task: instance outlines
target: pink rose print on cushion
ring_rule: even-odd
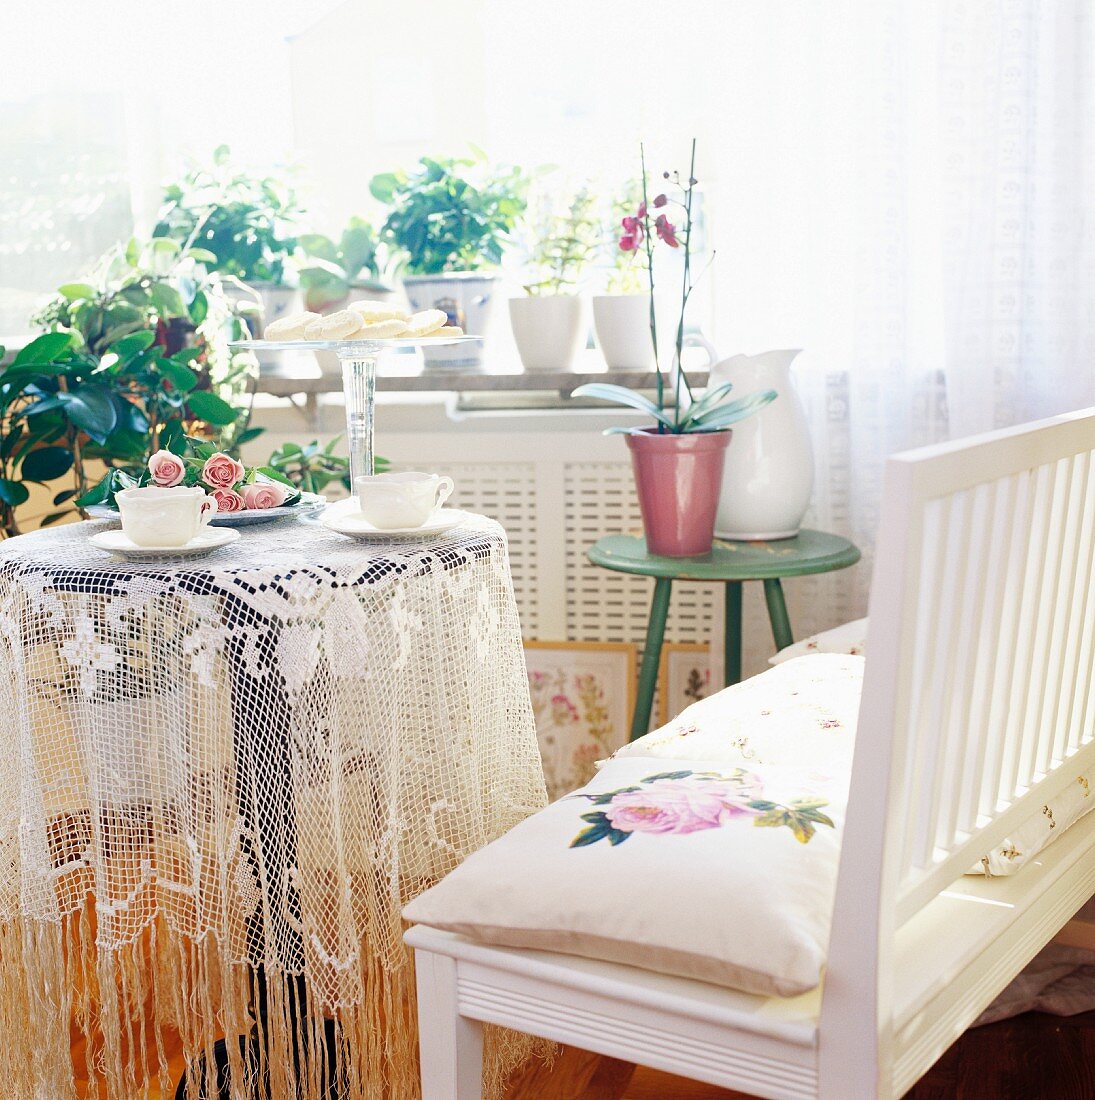
[[[288,494],[284,487],[265,483],[253,483],[244,486],[241,491],[244,506],[249,510],[260,510],[280,507],[284,502]]]
[[[239,512],[245,509],[243,497],[231,488],[216,488],[209,494],[217,502],[218,514],[225,514]]]
[[[201,480],[212,489],[225,488],[230,488],[242,480],[246,473],[244,465],[224,452],[216,452],[207,459],[201,473]]]
[[[185,465],[183,460],[169,451],[161,449],[152,455],[147,463],[152,483],[159,487],[173,487],[178,485],[183,481],[185,474]]]
[[[570,796],[587,799],[598,809],[579,815],[587,825],[571,842],[570,848],[582,848],[606,839],[611,846],[617,846],[638,832],[656,836],[682,836],[725,826],[736,821],[751,820],[754,827],[789,827],[797,841],[806,844],[815,833],[817,824],[834,827],[832,820],[820,812],[828,800],[807,795],[783,804],[763,798],[763,785],[758,775],[736,768],[728,775],[687,770],[644,777],[635,785],[616,791]]]
[[[609,804],[605,813],[614,829],[629,832],[670,833],[685,834],[705,829],[720,827],[736,817],[752,813],[748,800],[762,792],[756,776],[748,776],[753,781],[748,787],[716,782],[697,783],[686,780],[661,780],[636,791],[617,794]]]

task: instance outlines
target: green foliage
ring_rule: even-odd
[[[166,187],[153,238],[172,241],[192,252],[197,245],[205,252],[211,269],[242,280],[279,285],[286,281],[286,263],[298,243],[289,230],[303,211],[291,184],[271,176],[254,176],[231,165],[229,148],[223,145],[215,149],[211,166],[193,168],[180,182]]]
[[[299,246],[305,260],[300,269],[300,282],[305,291],[305,308],[319,312],[345,299],[352,287],[363,286],[381,293],[388,293],[391,289],[381,282],[375,231],[369,223],[360,218],[353,217],[337,242],[321,234],[302,234],[299,238]]]
[[[294,443],[286,443],[271,454],[269,468],[303,491],[321,493],[332,483],[340,484],[349,492],[351,488],[351,482],[348,457],[335,454],[334,451],[340,440],[340,436],[333,439],[323,448],[316,440],[304,446]],[[389,462],[378,455],[374,460],[375,472],[382,472],[388,468]]]
[[[110,480],[138,478],[150,454],[170,439],[226,431],[229,446],[246,428],[246,411],[237,404],[250,385],[255,363],[250,355],[230,352],[227,341],[245,337],[248,330],[225,296],[218,277],[207,272],[202,250],[183,251],[173,240],[161,238],[143,244],[135,239],[108,254],[88,281],[65,284],[35,320],[48,330],[23,348],[0,375],[0,519],[5,534],[18,534],[16,509],[30,498],[27,483],[49,484],[66,478],[70,486],[55,494],[54,506],[69,505],[47,518],[52,522],[72,514],[89,490],[88,460],[105,462]]]
[[[538,204],[539,208],[529,227],[534,239],[529,265],[537,277],[525,286],[526,293],[534,296],[564,293],[575,286],[586,268],[594,259],[600,245],[601,228],[595,210],[595,197],[588,186],[576,191],[563,213],[555,213],[549,200],[545,199]]]
[[[476,185],[467,176],[466,169],[483,168],[481,158],[420,159],[420,169],[409,175],[402,171],[374,176],[370,184],[371,195],[392,208],[381,230],[382,239],[403,254],[406,273],[425,275],[495,266],[501,262],[504,245],[525,209],[528,180],[519,168],[496,168]]]
[[[616,385],[601,383],[588,383],[576,388],[571,396],[598,398],[631,408],[649,415],[660,425],[660,430],[673,434],[689,434],[725,430],[733,424],[754,414],[779,396],[774,390],[757,391],[741,399],[730,401],[728,397],[733,384],[726,383],[710,391],[676,415],[635,390]],[[604,434],[627,434],[642,429],[622,426],[608,428]]]

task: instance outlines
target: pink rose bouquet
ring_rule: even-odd
[[[212,489],[221,489],[230,488],[246,478],[246,469],[242,463],[223,452],[215,452],[206,459],[200,475],[202,481]]]
[[[280,507],[287,498],[288,492],[286,488],[280,485],[255,482],[242,486],[241,492],[243,503],[247,510],[260,510]]]
[[[161,487],[173,487],[179,485],[184,479],[186,472],[186,464],[183,459],[169,451],[161,449],[151,456],[148,463],[149,474],[153,485]]]
[[[239,512],[245,510],[244,498],[232,488],[214,488],[209,494],[216,501],[218,508],[218,514],[227,514]]]

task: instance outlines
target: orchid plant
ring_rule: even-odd
[[[606,383],[589,383],[576,388],[572,395],[604,399],[648,414],[654,419],[657,433],[684,434],[721,431],[757,412],[777,397],[775,390],[759,391],[730,402],[731,383],[722,384],[694,400],[691,386],[681,364],[687,307],[694,285],[692,264],[693,208],[698,181],[695,175],[696,142],[693,138],[689,174],[683,181],[678,171],[663,171],[666,190],[650,198],[644,148],[640,145],[642,198],[635,213],[622,217],[618,247],[621,253],[643,252],[650,295],[649,327],[655,362],[655,401],[630,388]],[[668,407],[665,378],[659,358],[655,290],[655,257],[659,248],[681,250],[683,261],[680,308],[674,343],[674,402]],[[606,434],[642,431],[640,427],[620,426],[607,429]]]

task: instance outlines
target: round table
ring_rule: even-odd
[[[0,546],[0,1020],[15,1078],[4,1086],[20,1097],[71,1094],[70,1020],[86,1034],[89,1070],[109,1100],[145,1095],[149,1076],[165,1075],[145,1062],[145,1030],[179,1029],[188,1066],[210,1065],[217,1036],[252,1036],[251,1044],[227,1043],[229,1062],[250,1048],[275,1100],[328,1098],[327,1077],[334,1072],[347,1095],[409,1100],[419,1094],[412,964],[402,942],[401,907],[468,855],[546,803],[503,530],[482,517],[429,540],[354,542],[315,524],[294,520],[245,529],[237,542],[206,557],[134,563],[116,560],[86,541],[104,523],[72,525],[15,538]],[[336,1065],[308,1053],[309,1037],[326,1038]]]
[[[763,542],[730,541],[716,538],[710,554],[686,558],[672,558],[649,554],[642,536],[623,534],[603,537],[586,553],[592,564],[623,573],[654,577],[655,583],[630,735],[632,741],[646,733],[649,725],[673,581],[725,582],[725,682],[728,687],[741,679],[743,582],[762,580],[776,648],[781,650],[794,642],[780,579],[847,568],[860,560],[860,550],[848,540],[834,534],[804,529],[794,538]]]

